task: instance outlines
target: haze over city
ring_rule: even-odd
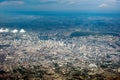
[[[120,0],[0,0],[0,80],[120,80],[120,7]]]

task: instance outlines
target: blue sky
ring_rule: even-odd
[[[98,12],[103,13],[120,13],[120,0],[0,0],[0,13],[6,13],[10,11],[12,12],[13,10],[14,12],[21,11],[64,11],[79,12],[96,12],[100,13]]]

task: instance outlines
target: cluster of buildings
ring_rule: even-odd
[[[54,70],[60,68],[61,70],[64,74],[68,71],[70,71],[65,68],[66,66],[69,70],[69,67],[73,67],[80,70],[84,69],[88,69],[92,72],[88,73],[91,75],[94,74],[103,68],[109,68],[115,71],[120,71],[118,70],[120,67],[120,51],[119,53],[120,46],[116,44],[115,43],[120,40],[120,37],[116,36],[106,35],[97,35],[91,36],[93,35],[87,36],[75,37],[71,38],[67,36],[68,37],[58,40],[53,33],[51,34],[44,33],[27,32],[23,34],[16,34],[18,31],[16,30],[12,30],[13,33],[15,33],[15,34],[9,33],[10,34],[2,33],[1,32],[4,31],[4,32],[9,30],[5,29],[0,29],[0,61],[1,59],[2,61],[0,64],[0,68],[6,71],[12,71],[14,67],[15,68],[21,66],[22,66],[25,68],[30,68],[34,66],[38,66],[41,65],[47,68],[50,68]],[[47,39],[40,39],[40,36],[43,36],[43,34],[49,36],[49,35],[51,36]],[[20,32],[25,32],[24,29],[21,29]],[[52,34],[54,35],[54,38],[50,38],[52,37]],[[4,58],[1,56],[2,55],[4,55]]]

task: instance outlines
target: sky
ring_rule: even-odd
[[[32,11],[59,11],[63,12],[61,11],[77,12],[90,12],[105,13],[120,13],[120,0],[0,0],[0,14],[2,14],[12,12],[16,12],[20,13],[20,11],[24,12],[25,11],[31,12]]]

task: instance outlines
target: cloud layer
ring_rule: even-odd
[[[108,7],[108,4],[102,3],[104,4],[100,4],[99,7],[101,8]]]
[[[63,10],[79,11],[97,11],[101,10],[102,11],[106,10],[111,11],[118,11],[118,12],[120,11],[119,6],[120,8],[120,0],[90,0],[92,1],[88,0],[0,0],[0,10],[3,10],[3,8],[7,10],[8,9],[17,10],[15,9],[20,10],[28,10],[35,11],[33,10],[40,11],[47,11],[56,10],[54,11],[58,10],[62,10],[65,11]],[[16,5],[16,7],[19,6],[21,7],[15,8]]]
[[[0,6],[9,6],[12,5],[10,6],[15,5],[17,6],[18,5],[23,5],[24,3],[24,1],[19,1],[11,0],[9,1],[4,1],[0,2]]]

